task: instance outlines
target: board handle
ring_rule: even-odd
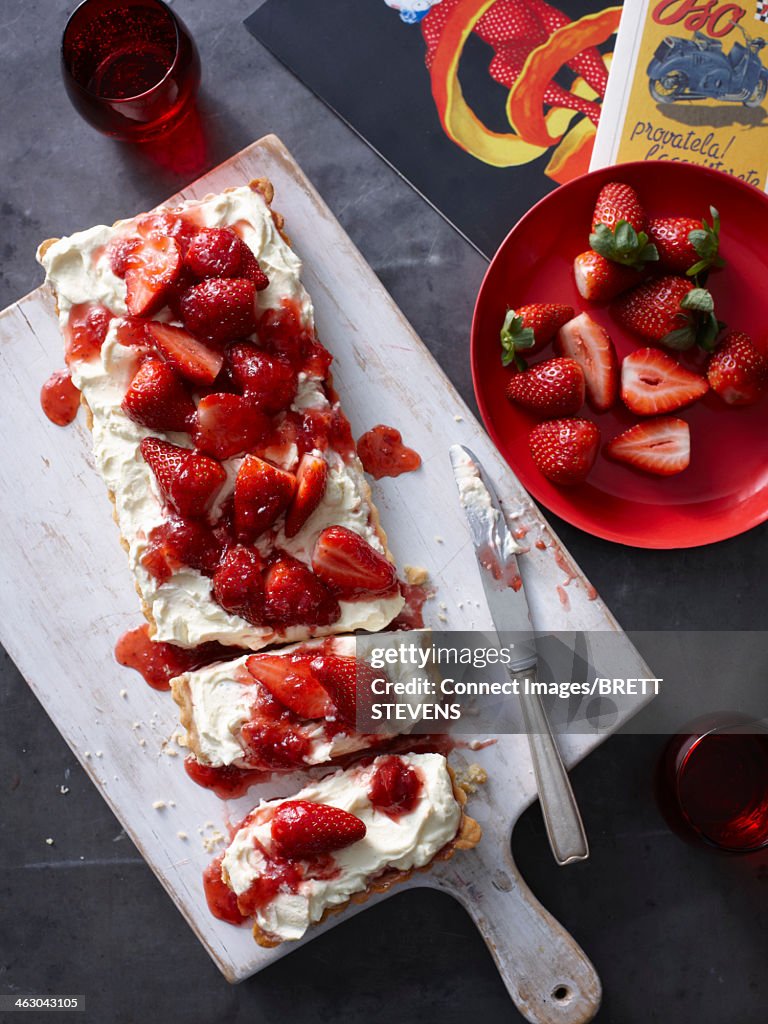
[[[586,1024],[594,1018],[601,1004],[602,988],[595,968],[574,939],[537,900],[519,873],[511,854],[509,835],[494,834],[494,825],[484,823],[484,836],[479,846],[469,853],[453,858],[442,873],[440,884],[460,900],[474,921],[490,949],[505,985],[518,1010],[532,1024]]]

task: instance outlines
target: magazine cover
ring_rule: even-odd
[[[766,123],[766,94],[768,90],[768,6],[759,0],[743,6],[730,3],[698,3],[684,0],[626,0],[615,51],[614,62],[591,163],[591,169],[633,160],[685,161],[724,171],[760,188],[765,188],[768,169],[768,127]]]

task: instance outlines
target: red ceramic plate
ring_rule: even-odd
[[[768,196],[724,173],[682,163],[647,162],[626,164],[596,171],[558,188],[532,208],[510,232],[493,259],[479,292],[473,319],[471,355],[475,393],[486,427],[497,446],[530,494],[558,516],[596,536],[634,546],[650,548],[680,548],[704,545],[736,535],[768,519],[768,398],[749,408],[731,408],[712,392],[689,409],[677,413],[691,424],[692,465],[677,477],[655,478],[599,457],[586,483],[573,488],[557,487],[541,475],[532,462],[526,439],[536,420],[507,401],[503,389],[510,373],[500,362],[499,330],[507,308],[538,301],[562,302],[587,311],[610,332],[620,358],[646,343],[621,329],[607,306],[595,306],[580,298],[572,277],[573,256],[587,248],[593,205],[601,186],[609,181],[624,181],[637,189],[649,215],[707,215],[711,204],[722,214],[721,249],[727,267],[711,274],[708,284],[714,296],[717,315],[730,326],[760,337],[768,332]],[[613,411],[597,416],[586,407],[582,414],[598,423],[605,442],[638,420],[620,404]],[[706,358],[697,352],[682,359],[688,367],[703,372]],[[554,355],[548,347],[534,361]]]

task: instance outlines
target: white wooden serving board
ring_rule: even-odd
[[[202,841],[238,818],[261,797],[288,794],[297,784],[296,777],[253,789],[248,797],[226,805],[188,780],[172,736],[176,728],[175,704],[113,661],[115,639],[141,620],[137,600],[103,486],[93,466],[90,435],[81,416],[64,430],[47,422],[37,402],[41,384],[62,362],[62,345],[50,295],[39,288],[0,314],[0,361],[4,386],[6,441],[0,448],[1,529],[5,544],[0,615],[0,639],[84,767],[228,981],[244,980],[296,946],[290,944],[266,951],[253,944],[249,931],[214,920],[205,906],[200,873],[211,858]],[[398,563],[427,567],[439,593],[427,607],[427,623],[441,629],[491,628],[473,553],[455,493],[447,448],[452,441],[470,445],[495,480],[506,510],[547,549],[532,548],[520,559],[534,618],[540,629],[618,630],[617,624],[568,556],[466,406],[280,141],[271,135],[252,145],[181,192],[182,197],[198,197],[266,175],[275,185],[275,203],[305,264],[304,279],[315,303],[319,333],[335,356],[334,377],[356,436],[378,422],[396,425],[424,460],[421,471],[374,484],[374,493]],[[533,898],[511,860],[509,839],[514,822],[535,796],[525,738],[510,735],[470,757],[487,767],[490,780],[472,801],[470,809],[486,829],[481,847],[407,883],[435,886],[458,897],[473,917],[489,945],[514,1001],[529,1020],[574,1024],[591,1019],[600,1001],[600,982],[582,951]],[[564,757],[573,765],[600,741],[593,735],[565,738]],[[643,701],[628,698],[621,704],[615,728],[632,715]],[[650,674],[627,640],[628,658],[639,676]],[[309,938],[343,919],[342,913],[311,933]]]

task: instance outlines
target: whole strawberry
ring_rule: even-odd
[[[685,273],[688,277],[693,277],[714,267],[722,267],[726,261],[719,255],[720,218],[718,212],[714,207],[710,207],[712,226],[706,220],[680,216],[654,218],[648,222],[648,233],[656,247],[661,264],[667,269],[676,273]]]
[[[721,345],[710,358],[707,370],[707,378],[712,389],[729,405],[750,405],[756,403],[768,390],[768,359],[760,353],[749,336],[743,332],[731,331],[726,336]]]
[[[543,475],[555,483],[565,485],[579,484],[585,480],[595,461],[600,441],[600,431],[593,422],[582,419],[559,419],[542,423],[535,427],[529,436],[529,447],[534,462]]]
[[[604,185],[598,196],[592,217],[592,232],[589,237],[590,247],[609,261],[637,269],[642,268],[645,263],[657,260],[658,254],[655,247],[644,230],[645,213],[636,191],[629,185],[619,182],[611,182]]]
[[[525,369],[526,364],[520,353],[533,354],[545,346],[554,336],[562,325],[574,316],[574,311],[571,306],[553,303],[534,303],[514,309],[508,309],[500,333],[500,338],[502,349],[502,365],[507,366],[514,363],[521,369]]]
[[[506,393],[508,399],[529,411],[547,417],[569,416],[577,413],[585,401],[585,379],[581,366],[570,358],[553,358],[511,377],[507,384]]]
[[[618,320],[626,329],[643,337],[671,348],[681,350],[688,349],[696,343],[711,350],[721,326],[714,315],[714,304],[711,294],[705,289],[695,287],[692,281],[685,277],[677,276],[665,276],[658,279],[647,282],[618,299],[612,308]]]

